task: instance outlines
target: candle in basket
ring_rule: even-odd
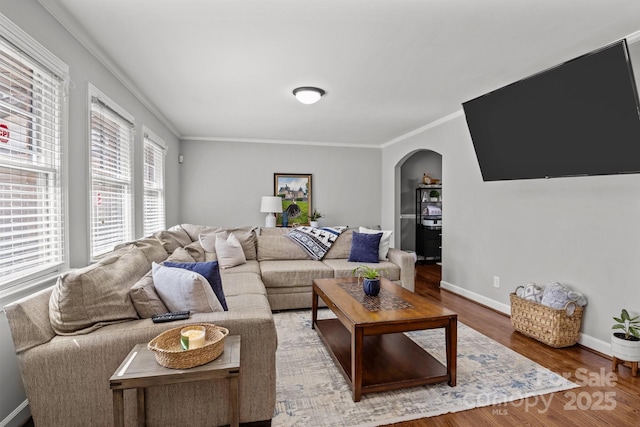
[[[190,326],[182,329],[181,332],[181,346],[183,350],[196,349],[204,346],[205,340],[205,326]]]

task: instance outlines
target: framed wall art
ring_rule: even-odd
[[[312,208],[312,174],[296,174],[274,173],[274,195],[281,197],[283,200],[283,213],[277,215],[277,226],[288,226],[309,225],[309,218]]]

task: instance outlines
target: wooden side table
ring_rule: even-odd
[[[123,390],[137,388],[137,418],[138,426],[145,426],[145,395],[144,391],[147,387],[206,380],[227,379],[229,383],[229,391],[230,397],[229,408],[231,416],[231,426],[239,426],[239,383],[241,338],[238,334],[233,336],[227,336],[223,353],[216,359],[204,365],[186,369],[174,369],[166,368],[157,363],[154,352],[149,350],[146,343],[136,345],[110,378],[110,387],[113,393],[114,427],[124,427],[124,405]]]

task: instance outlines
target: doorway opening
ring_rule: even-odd
[[[399,164],[400,172],[399,181],[400,199],[399,203],[400,241],[401,249],[416,253],[417,263],[442,263],[443,206],[442,175],[442,155],[432,150],[423,149],[415,151],[406,156]],[[425,175],[439,182],[436,184],[425,184],[424,179]]]

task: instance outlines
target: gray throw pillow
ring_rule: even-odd
[[[179,268],[166,267],[159,264],[153,263],[152,270],[154,285],[156,291],[161,299],[170,311],[178,311],[189,310],[193,313],[218,312],[224,311],[222,306],[207,280],[201,275],[195,272]]]

